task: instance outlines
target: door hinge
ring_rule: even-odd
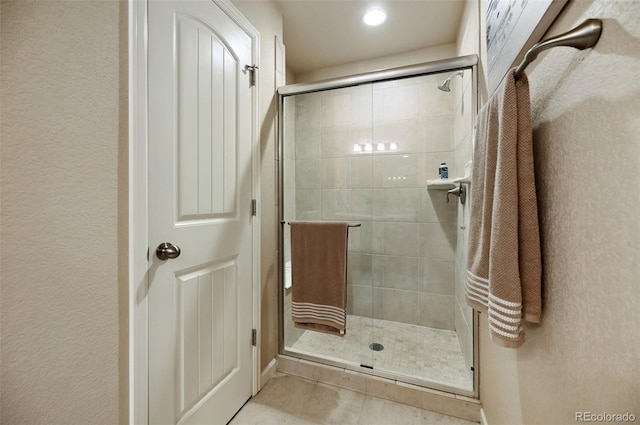
[[[257,201],[256,199],[252,199],[251,206],[251,212],[252,216],[256,216],[257,214]]]
[[[256,73],[258,69],[258,66],[254,64],[255,65],[245,65],[243,71],[245,74],[249,71],[249,79],[250,85],[251,87],[255,86],[256,82]]]
[[[252,346],[256,346],[257,344],[257,331],[256,329],[252,329]]]

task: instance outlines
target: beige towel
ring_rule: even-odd
[[[291,222],[292,299],[292,316],[296,327],[340,335],[344,335],[346,330],[346,300],[347,242],[348,222]]]
[[[525,74],[516,82],[512,69],[489,101],[480,112],[476,129],[469,241],[469,257],[466,288],[467,303],[476,309],[487,313],[492,340],[505,347],[516,348],[524,343],[522,320],[538,324],[541,314],[541,259],[533,157],[532,137],[528,80]]]

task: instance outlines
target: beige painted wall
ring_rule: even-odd
[[[4,424],[112,424],[127,421],[127,305],[127,147],[127,19],[125,2],[3,1],[1,7],[1,195],[1,367],[0,421]]]
[[[260,0],[234,0],[233,3],[260,33],[260,56],[259,83],[260,96],[259,100],[260,150],[262,168],[261,173],[261,203],[259,212],[261,220],[261,354],[260,366],[263,370],[277,354],[278,348],[278,261],[278,239],[276,195],[275,134],[275,117],[277,106],[277,99],[275,93],[276,78],[275,67],[275,36],[282,40],[282,14],[272,1]]]
[[[320,69],[308,73],[295,75],[296,83],[300,83],[314,81],[364,73],[380,70],[422,63],[455,57],[456,47],[455,43],[438,46],[411,51],[399,54],[382,57],[370,60],[357,62]]]
[[[479,55],[480,49],[479,41],[480,39],[480,33],[479,29],[480,21],[479,15],[480,11],[480,0],[466,0],[456,43],[456,54],[459,56],[474,54]]]
[[[640,147],[638,132],[640,127],[640,1],[570,1],[547,35],[562,33],[590,17],[604,19],[604,32],[595,49],[582,52],[560,47],[543,54],[527,71],[530,76],[536,167],[542,240],[544,309],[542,324],[527,329],[527,341],[520,350],[501,349],[489,340],[485,316],[481,322],[481,396],[489,424],[575,424],[575,411],[619,413],[631,412],[640,417],[640,361],[638,269],[640,262],[640,174]]]

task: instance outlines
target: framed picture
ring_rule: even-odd
[[[526,51],[539,41],[564,6],[568,0],[487,0],[486,16],[488,87],[489,94],[493,93],[502,80],[508,70],[518,65],[522,60]]]

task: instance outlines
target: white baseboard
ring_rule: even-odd
[[[262,389],[270,379],[274,377],[277,369],[277,359],[275,358],[271,360],[271,361],[264,369],[261,373],[260,384],[260,389]]]
[[[480,424],[483,425],[488,425],[487,417],[486,416],[485,412],[483,408],[481,408],[480,411]]]

